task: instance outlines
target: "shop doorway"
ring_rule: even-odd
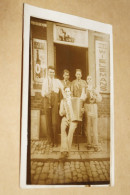
[[[64,69],[68,69],[70,72],[70,81],[73,81],[75,78],[75,69],[79,69],[79,67],[82,71],[82,79],[86,80],[86,78],[88,74],[88,48],[84,48],[75,46],[63,45],[59,44],[55,44],[55,59],[56,77],[59,78],[61,81],[63,78],[63,71]]]
[[[56,78],[57,78],[61,80],[63,79],[63,71],[64,69],[68,69],[70,72],[70,81],[76,80],[75,79],[75,70],[77,69],[81,69],[82,71],[82,79],[86,80],[86,78],[88,74],[88,48],[84,48],[75,46],[71,46],[58,44],[55,44],[55,60]],[[86,138],[83,133],[84,133],[84,126],[82,123],[82,128],[80,128],[80,135],[78,135],[78,142],[84,142],[87,140],[83,138]],[[60,144],[60,134],[61,130],[60,129],[61,117],[59,117],[59,120],[58,125],[59,123],[58,130],[58,141]],[[77,133],[75,133],[79,131],[75,131],[73,139],[74,142],[77,142]]]

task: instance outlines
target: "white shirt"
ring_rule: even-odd
[[[63,85],[59,79],[52,78],[52,87],[52,91],[56,93],[59,93],[60,88],[63,92]],[[49,92],[49,81],[51,78],[47,77],[49,78],[46,78],[43,80],[42,89],[41,93],[44,98]]]

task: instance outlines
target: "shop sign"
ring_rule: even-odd
[[[54,25],[54,42],[56,43],[69,45],[83,47],[88,47],[88,31],[86,30],[81,30],[73,28],[61,26],[62,25]]]
[[[110,70],[109,66],[110,68],[109,55],[109,46],[108,42],[100,41],[96,41],[96,84],[99,88],[101,93],[110,93]]]
[[[33,46],[32,50],[33,54],[33,77],[35,82],[41,83],[43,82],[43,78],[45,73],[45,71],[47,67],[47,42],[46,40],[34,39],[33,40]]]

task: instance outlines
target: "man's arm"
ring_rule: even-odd
[[[81,99],[84,101],[87,99],[87,84],[85,80],[82,80],[82,92],[80,98]]]
[[[64,87],[62,83],[58,78],[57,80],[59,89],[61,90],[63,97],[65,97],[64,92]]]

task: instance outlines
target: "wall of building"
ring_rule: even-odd
[[[35,38],[43,40],[47,40],[47,65],[50,66],[54,66],[54,53],[53,36],[53,23],[48,21],[41,20],[33,18],[32,20],[33,21],[38,22],[37,26],[36,23],[34,26],[33,22],[32,22],[31,27],[31,41],[34,37]],[[44,113],[43,97],[41,95],[42,84],[40,83],[34,82],[33,75],[33,62],[31,59],[31,65],[30,63],[31,69],[31,81],[30,98],[30,103],[31,109],[35,110],[39,110],[41,111],[41,115],[45,114]],[[47,28],[43,28],[40,24],[46,24],[47,26]]]
[[[102,101],[99,103],[98,104],[98,131],[101,139],[110,139],[110,93],[101,93],[102,97]],[[88,55],[89,71],[89,75],[91,75],[93,79],[93,84],[96,88],[98,84],[96,80],[96,52],[95,45],[96,41],[104,41],[109,43],[109,37],[107,34],[103,34],[98,32],[90,31],[89,29],[88,34]],[[110,62],[108,65],[110,66]],[[108,84],[110,84],[109,82]],[[109,50],[109,47],[108,48]],[[109,51],[108,52],[109,54]],[[110,78],[110,75],[109,76]]]

